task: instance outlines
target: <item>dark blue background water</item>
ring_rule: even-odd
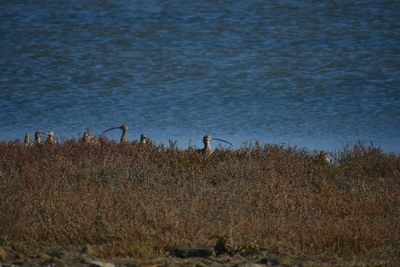
[[[175,139],[182,148],[190,143],[199,145],[205,132],[229,140],[237,147],[243,142],[256,139],[266,143],[288,143],[313,149],[336,149],[360,140],[370,141],[388,151],[400,152],[400,1],[196,1],[95,1],[10,1],[2,0],[0,6],[0,140],[13,140],[37,129],[52,130],[65,137],[76,136],[88,127],[94,134],[110,127],[128,123],[130,140],[137,139],[142,131],[159,143]],[[109,137],[120,138],[117,130]]]

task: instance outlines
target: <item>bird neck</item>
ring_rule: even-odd
[[[122,143],[126,143],[127,141],[127,130],[123,129],[122,132],[123,130],[120,142]]]

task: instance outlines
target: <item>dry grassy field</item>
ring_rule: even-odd
[[[217,239],[229,238],[228,248],[233,251],[245,253],[264,250],[287,255],[350,259],[354,258],[385,259],[394,262],[399,261],[400,249],[400,155],[385,153],[376,148],[359,145],[336,152],[331,155],[336,160],[330,165],[315,160],[316,152],[293,147],[258,144],[234,150],[219,150],[207,157],[179,149],[172,143],[167,146],[142,145],[133,143],[123,144],[103,140],[97,145],[86,145],[70,139],[61,145],[44,145],[25,147],[17,142],[0,144],[0,242],[36,242],[71,245],[95,244],[101,256],[143,256],[163,253],[167,248],[177,245],[214,245]]]

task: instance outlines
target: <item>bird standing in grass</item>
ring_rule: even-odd
[[[47,144],[55,144],[57,143],[54,132],[52,131],[50,131],[46,133],[48,136],[48,137],[46,141]]]
[[[324,151],[320,151],[320,152],[316,157],[314,161],[315,163],[319,164],[323,164],[330,165],[331,163],[330,157],[329,157],[328,153],[327,153]]]
[[[36,131],[35,134],[35,143],[36,145],[41,144],[41,142],[42,132],[38,131]]]
[[[213,138],[213,137],[209,135],[205,135],[203,138],[203,142],[204,146],[202,149],[197,149],[196,152],[200,153],[203,155],[207,156],[211,154],[212,153],[211,142],[212,140],[216,140],[224,142],[229,144],[232,145],[231,143],[225,140],[217,138]]]
[[[141,134],[140,139],[140,144],[148,144],[152,141],[144,134]]]
[[[127,134],[128,136],[128,125],[126,124],[124,124],[118,127],[112,127],[102,132],[104,133],[110,130],[117,129],[121,129],[122,131],[122,133],[120,141],[121,145],[123,143],[127,143],[128,139]]]
[[[32,145],[32,139],[30,134],[28,133],[27,133],[24,138],[24,144],[27,148],[28,147]]]
[[[84,132],[83,136],[81,141],[86,144],[97,144],[98,142],[98,141],[95,136],[91,135],[90,134],[90,133],[86,131],[87,132]]]

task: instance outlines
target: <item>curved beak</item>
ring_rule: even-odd
[[[114,129],[123,129],[120,127],[112,127],[108,129],[103,131],[102,133],[104,133]]]
[[[216,140],[227,143],[232,146],[232,143],[231,143],[227,141],[222,139],[216,138],[213,137],[212,140]]]

